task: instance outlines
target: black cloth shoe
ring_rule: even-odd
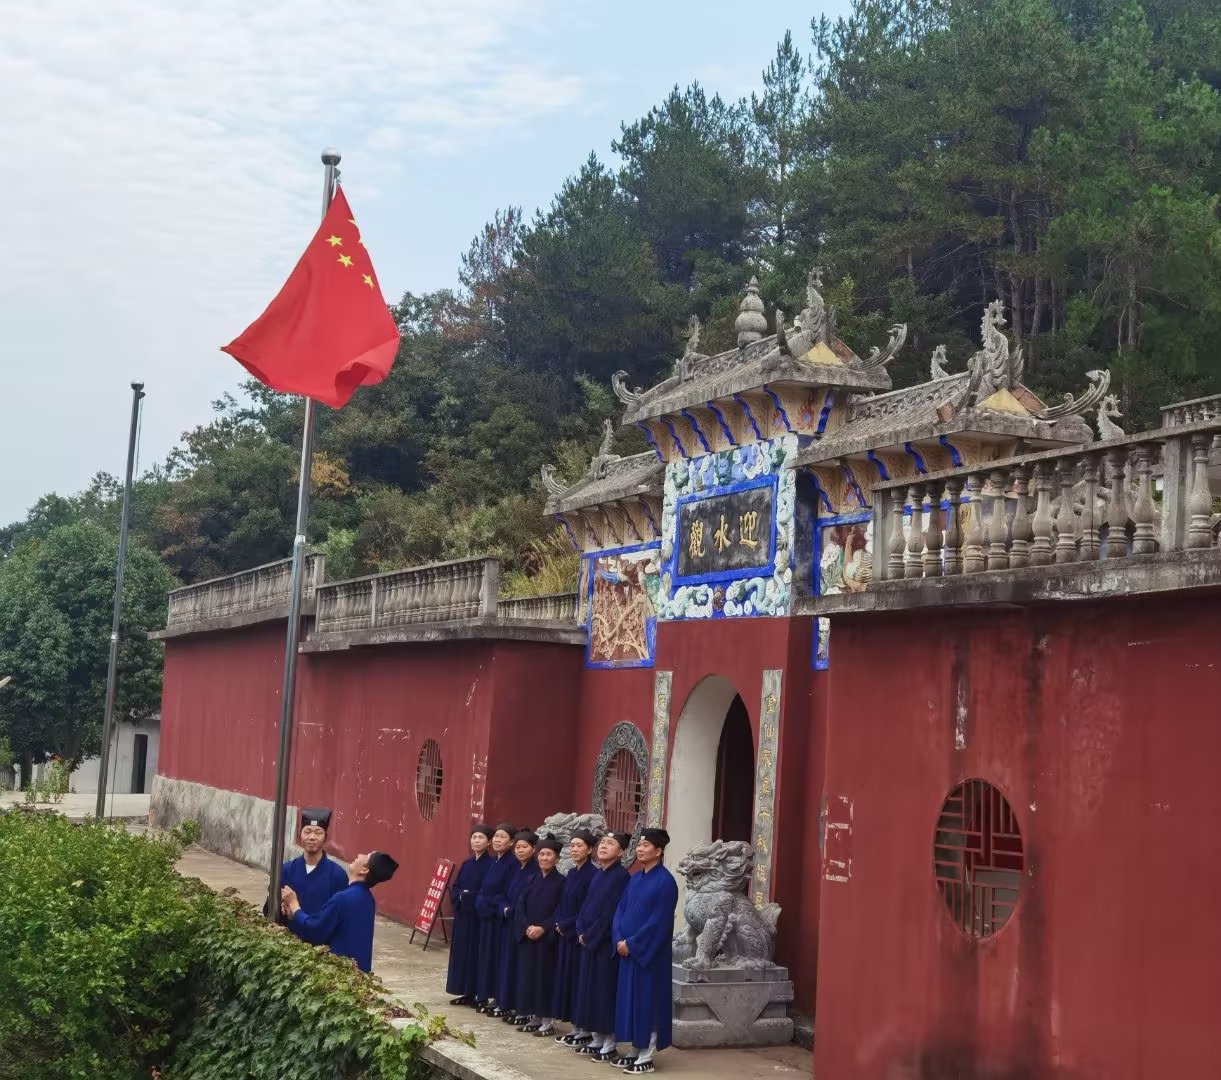
[[[614,1050],[604,1052],[598,1051],[591,1056],[594,1061],[616,1063],[617,1054]],[[583,1053],[585,1048],[583,1048],[577,1053]]]
[[[556,1041],[568,1046],[577,1047],[582,1047],[587,1045],[592,1042],[592,1036],[586,1035],[577,1035],[571,1034],[556,1037]]]
[[[484,1010],[489,1017],[503,1019],[511,1015],[507,1011],[502,1009],[497,1006]]]
[[[449,1004],[452,1006],[467,1006],[473,1004],[473,1000],[469,995],[464,995],[450,1000]]]
[[[540,1025],[529,1023],[522,1025],[518,1025],[522,1033],[528,1033],[535,1034],[540,1031]]]
[[[508,1021],[512,1026],[520,1027],[528,1025],[530,1021],[529,1016],[515,1015]]]
[[[611,1063],[615,1068],[625,1069],[637,1062],[637,1056],[620,1056],[616,1054]]]
[[[537,1038],[551,1037],[554,1033],[554,1029],[550,1027],[544,1028],[540,1027],[532,1032],[533,1036]]]
[[[596,1058],[600,1051],[598,1048],[587,1043],[576,1048],[575,1053],[579,1055],[592,1057]]]
[[[624,1073],[638,1074],[645,1073],[651,1073],[655,1071],[653,1062],[651,1060],[643,1063],[634,1063],[624,1068]]]

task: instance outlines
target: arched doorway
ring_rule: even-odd
[[[714,675],[703,678],[688,695],[677,721],[669,772],[669,789],[666,825],[671,837],[669,864],[675,864],[693,847],[718,839],[751,839],[755,758],[754,740],[747,709],[733,684],[723,677]],[[680,877],[679,919],[682,919],[683,889]]]

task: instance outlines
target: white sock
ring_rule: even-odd
[[[616,1041],[613,1033],[602,1037],[601,1053],[609,1053],[615,1050],[616,1046]]]
[[[651,1061],[656,1052],[657,1032],[653,1031],[651,1037],[650,1042],[647,1048],[638,1052],[636,1060],[636,1064],[645,1064]]]
[[[554,1019],[552,1018],[545,1017],[537,1021],[540,1025],[541,1030],[551,1031],[554,1025]]]
[[[570,1033],[573,1038],[581,1038],[589,1036],[590,1033],[578,1027],[574,1026]]]

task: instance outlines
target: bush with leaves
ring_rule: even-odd
[[[412,1014],[392,1002],[378,979],[359,972],[351,962],[303,944],[281,928],[269,926],[249,905],[179,877],[173,866],[193,833],[187,827],[166,838],[136,837],[105,823],[74,824],[51,814],[16,810],[0,814],[0,924],[5,932],[0,955],[0,1076],[17,1080],[160,1077],[164,1080],[273,1080],[290,1075],[296,1080],[400,1080],[427,1075],[418,1050],[431,1038],[449,1033],[444,1020],[416,1006],[415,1022],[397,1030],[389,1020]]]

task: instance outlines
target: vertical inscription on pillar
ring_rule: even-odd
[[[763,672],[760,711],[760,722],[755,794],[754,846],[757,854],[751,892],[755,908],[762,908],[771,898],[773,823],[775,804],[776,767],[780,718],[780,698],[783,673],[781,669],[767,669]]]
[[[656,671],[655,676],[653,698],[653,713],[649,765],[648,798],[645,819],[649,827],[658,827],[662,825],[665,796],[672,673],[668,671]]]

